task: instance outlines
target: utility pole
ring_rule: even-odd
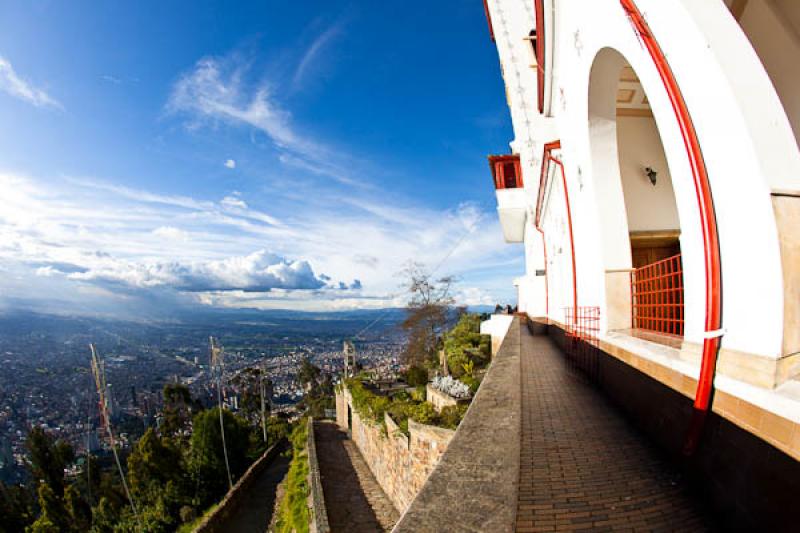
[[[229,463],[224,429],[222,395],[222,380],[224,369],[224,351],[222,347],[218,345],[214,337],[210,336],[211,365],[211,371],[216,373],[218,404],[219,417],[224,457],[229,485],[229,489],[233,488],[232,478]]]
[[[262,424],[263,440],[266,445],[267,442],[267,429],[266,425],[265,402],[265,386],[263,373],[260,377],[260,381],[261,409],[261,420]]]

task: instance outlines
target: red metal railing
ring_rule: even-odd
[[[680,336],[684,335],[684,308],[683,275],[681,253],[636,269],[631,273],[632,315],[632,324],[633,328]]]
[[[599,376],[599,342],[598,337],[600,317],[600,309],[596,306],[580,306],[578,307],[565,307],[565,352],[573,365],[586,373],[590,379],[597,380]]]

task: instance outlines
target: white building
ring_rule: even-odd
[[[567,331],[580,327],[596,328],[600,349],[692,399],[697,413],[710,409],[800,460],[800,332],[800,0],[485,0],[487,17],[499,54],[514,131],[508,155],[490,157],[504,238],[524,245],[527,272],[516,280],[519,310],[533,319]]]

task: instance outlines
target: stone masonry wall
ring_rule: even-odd
[[[352,408],[352,399],[347,389],[336,393],[337,422],[343,429],[347,429],[348,406],[351,410],[351,437],[379,484],[393,504],[401,514],[406,510],[419,491],[442,456],[455,432],[451,430],[419,424],[409,419],[409,436],[405,435],[388,415],[385,417],[386,431],[379,425],[363,419]]]

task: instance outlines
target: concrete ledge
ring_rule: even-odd
[[[307,442],[307,451],[309,467],[309,475],[311,521],[310,526],[311,533],[329,533],[330,529],[323,491],[317,454],[316,450],[315,431],[315,427],[313,417],[308,417]]]
[[[397,533],[453,531],[473,531],[509,532],[514,529],[516,514],[519,479],[521,416],[520,359],[520,320],[515,317],[476,395],[443,456],[416,497],[393,530]]]
[[[215,510],[209,515],[194,529],[193,533],[215,533],[223,531],[223,527],[228,517],[232,515],[243,498],[256,479],[264,470],[285,447],[287,441],[283,439],[267,449],[259,459],[254,462],[226,495]]]

